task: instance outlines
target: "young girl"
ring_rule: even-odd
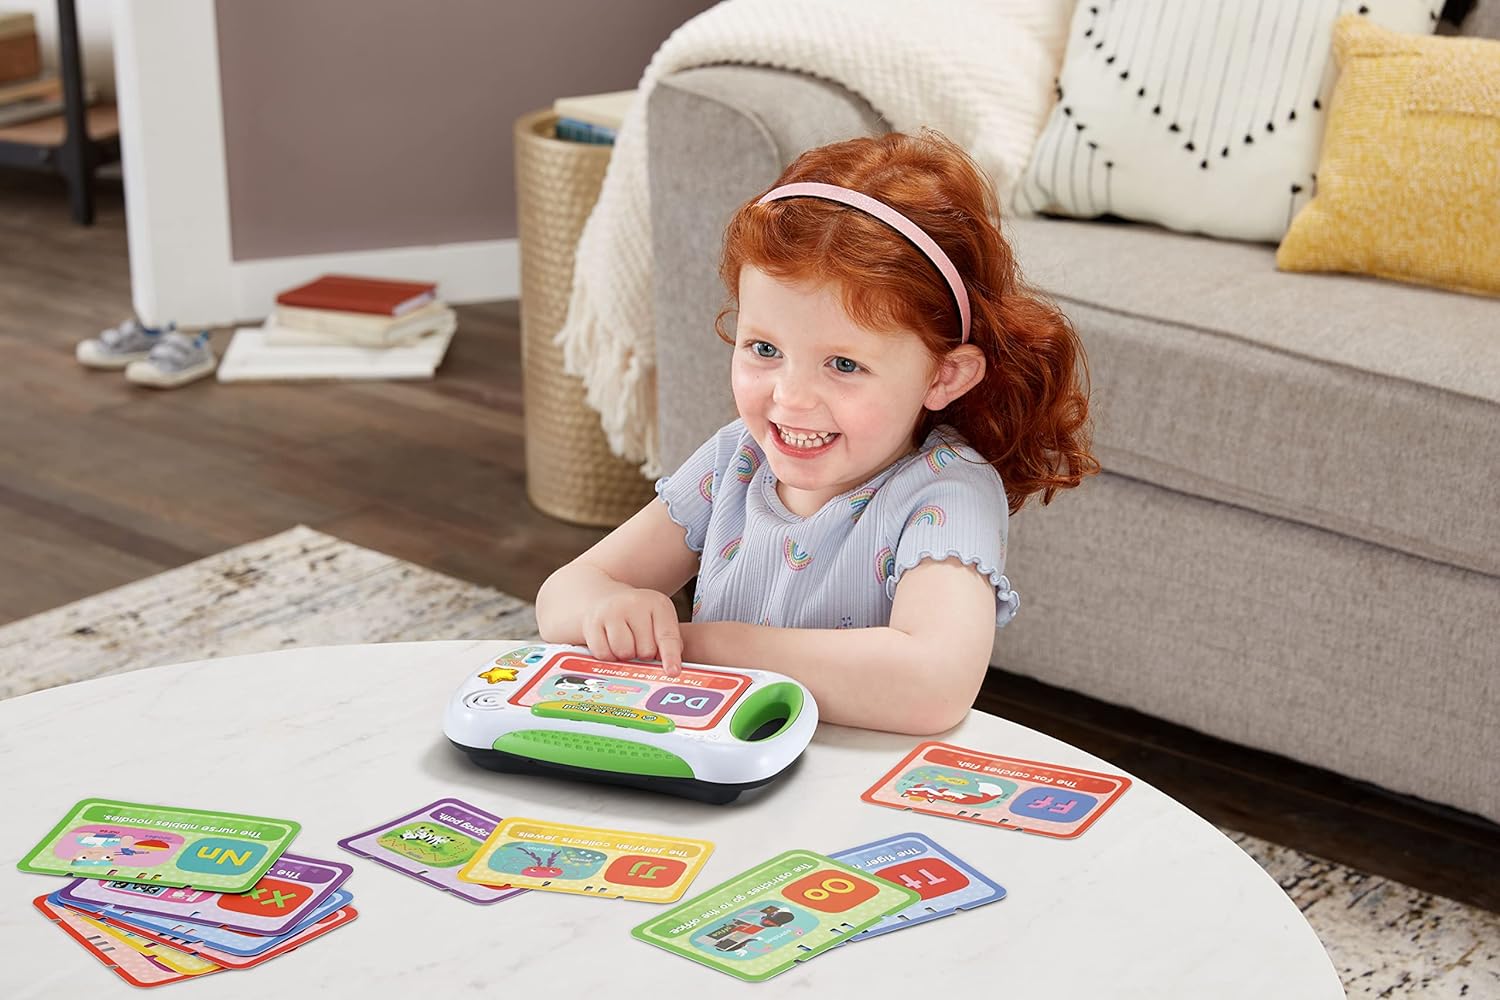
[[[775,670],[805,683],[829,722],[914,734],[938,733],[960,722],[971,706],[989,663],[995,628],[1009,622],[1020,602],[1003,573],[1007,517],[1037,492],[1045,502],[1099,468],[1087,447],[1087,372],[1075,332],[1056,308],[1025,290],[1000,230],[990,185],[964,151],[934,132],[853,140],[812,150],[797,158],[767,193],[741,206],[728,226],[720,271],[731,301],[715,322],[721,338],[733,344],[732,381],[739,418],[719,431],[673,474],[657,482],[658,499],[546,581],[537,598],[538,626],[547,641],[583,643],[600,659],[659,659],[671,675],[688,661]],[[670,596],[697,574],[692,621],[680,624]],[[734,337],[723,327],[737,300]]]

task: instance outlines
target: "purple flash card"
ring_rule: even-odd
[[[338,888],[353,871],[348,864],[284,853],[248,892],[233,894],[152,884],[77,878],[58,893],[63,901],[95,913],[120,910],[175,918],[252,934],[270,936],[281,934],[311,913]]]
[[[339,841],[341,847],[471,902],[479,904],[491,904],[528,890],[504,886],[494,887],[458,880],[457,872],[480,849],[502,818],[456,799],[445,798],[392,821]]]

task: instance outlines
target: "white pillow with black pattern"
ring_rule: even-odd
[[[1084,218],[1109,215],[1222,237],[1277,243],[1294,214],[1312,196],[1326,111],[1336,74],[1330,48],[1332,22],[1343,13],[1358,13],[1395,32],[1430,34],[1436,27],[1443,0],[1078,0],[1057,87],[1059,99],[1034,148],[1027,170],[1012,197],[1013,210]]]

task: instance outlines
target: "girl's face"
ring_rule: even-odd
[[[843,310],[838,285],[785,282],[748,265],[741,270],[732,384],[739,414],[764,453],[778,481],[778,495],[791,513],[810,517],[830,499],[855,488],[911,450],[910,436],[934,383],[937,366],[918,337],[907,331],[875,332],[855,324]]]

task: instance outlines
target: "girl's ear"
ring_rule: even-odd
[[[923,402],[925,408],[935,411],[941,410],[963,395],[982,380],[986,371],[986,360],[981,350],[976,345],[966,344],[952,350],[941,361]]]

